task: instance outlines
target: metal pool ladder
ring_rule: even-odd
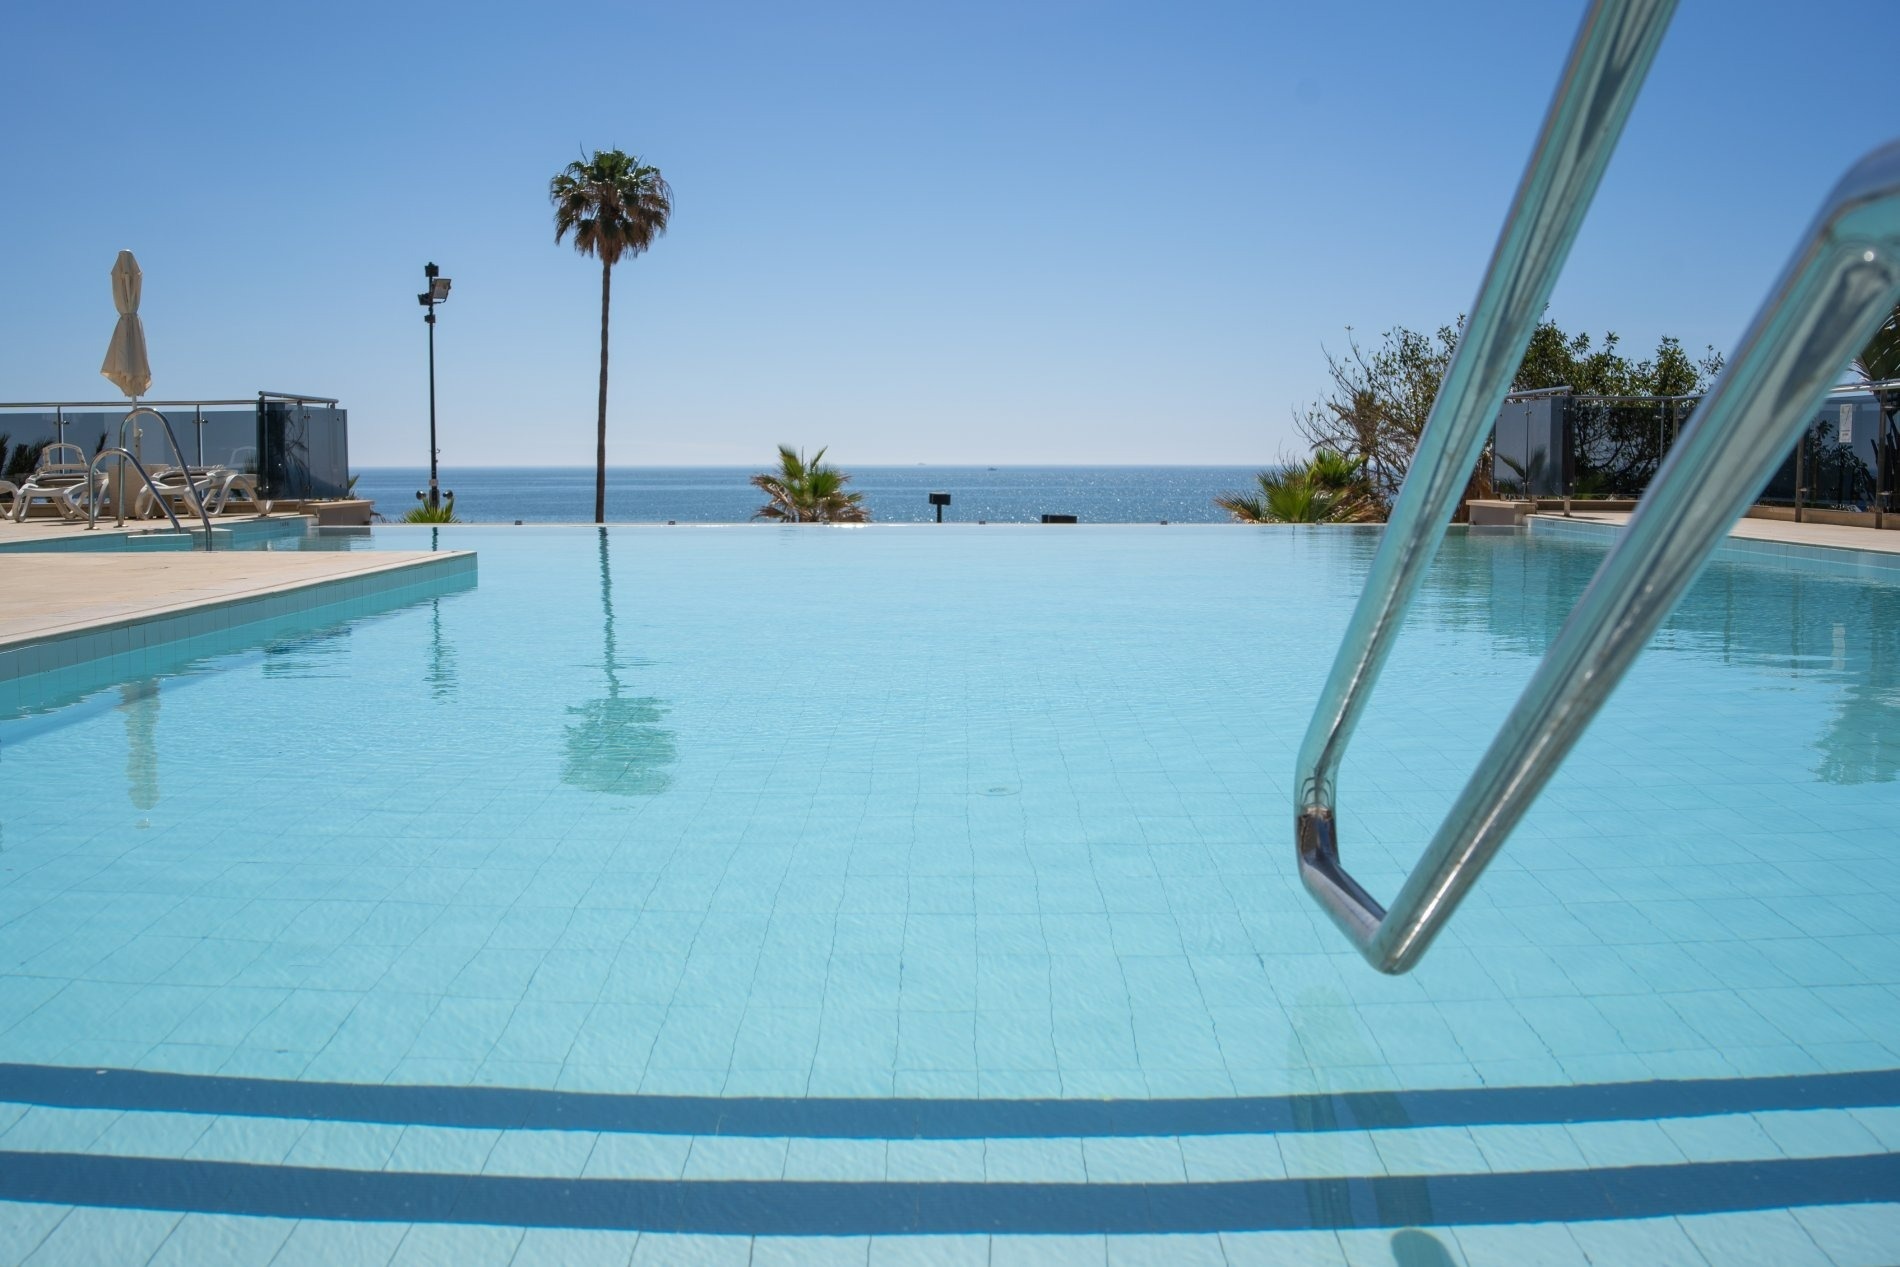
[[[1863,157],[1836,185],[1743,337],[1732,359],[1679,435],[1651,485],[1388,910],[1342,867],[1337,832],[1337,778],[1344,751],[1475,464],[1674,10],[1674,0],[1593,0],[1584,19],[1455,354],[1452,358],[1299,753],[1296,775],[1296,835],[1300,874],[1306,887],[1374,968],[1400,974],[1418,962],[1646,643],[1774,471],[1839,374],[1900,297],[1900,141]]]
[[[159,486],[140,460],[127,446],[126,430],[135,418],[148,414],[158,418],[162,424],[204,526],[206,552],[213,551],[214,534],[202,491],[192,480],[188,466],[169,420],[162,412],[148,405],[135,405],[121,421],[118,446],[103,449],[96,455],[88,470],[88,479],[92,479],[98,468],[107,460],[118,460],[121,465],[120,487],[115,497],[118,524],[122,527],[125,521],[124,463],[130,461],[177,532],[187,533]],[[97,526],[97,495],[89,497],[88,532]]]

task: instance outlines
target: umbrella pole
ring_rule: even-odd
[[[118,474],[114,490],[114,498],[116,517],[116,526],[123,527],[126,519],[126,460],[121,456],[117,461]],[[138,408],[138,397],[135,393],[131,398],[131,408],[122,420],[118,446],[124,451],[127,447],[126,426],[136,416]],[[138,433],[135,426],[133,436]]]

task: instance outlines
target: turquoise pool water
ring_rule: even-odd
[[[1717,562],[1666,627],[1421,969],[1397,980],[1366,970],[1301,893],[1291,860],[1293,754],[1376,539],[1371,530],[987,527],[933,529],[384,528],[355,546],[478,550],[478,588],[258,645],[211,646],[162,675],[28,704],[0,721],[0,1258],[10,1261],[907,1262],[1882,1262],[1900,1253],[1900,859],[1900,571],[1773,559]],[[1453,533],[1343,772],[1342,849],[1375,894],[1394,890],[1602,554],[1600,538]]]

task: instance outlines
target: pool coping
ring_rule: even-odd
[[[316,576],[291,577],[239,591],[155,604],[142,610],[95,619],[82,619],[0,639],[0,684],[15,684],[29,677],[121,657],[128,659],[147,657],[174,644],[364,600],[402,600],[404,590],[439,592],[443,584],[477,575],[477,556],[472,550],[435,553],[363,552],[360,566]],[[142,562],[146,555],[122,556]]]
[[[1900,551],[1885,548],[1867,549],[1827,542],[1810,542],[1749,536],[1729,535],[1715,550],[1711,561],[1763,566],[1796,573],[1892,582],[1900,581]],[[1528,517],[1526,524],[1531,537],[1561,538],[1614,542],[1627,526],[1622,522],[1541,514]]]
[[[62,520],[35,519],[17,523],[0,517],[0,556],[60,553],[143,553],[153,550],[196,548],[163,520],[133,520],[122,525],[104,519],[93,529]],[[314,534],[320,527],[314,515],[281,512],[269,515],[237,515],[213,517],[214,541],[252,540]],[[201,536],[204,528],[198,519],[181,519],[188,533]]]

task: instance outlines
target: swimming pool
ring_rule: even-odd
[[[1420,969],[1401,979],[1371,973],[1299,890],[1289,844],[1293,754],[1377,537],[1372,529],[976,528],[378,528],[368,546],[478,550],[479,587],[255,646],[207,646],[169,671],[0,719],[0,1257],[38,1261],[456,1261],[1436,1262],[1884,1262],[1900,1242],[1900,870],[1892,851],[1900,760],[1900,573],[1786,559],[1721,558],[1676,613]],[[1605,548],[1587,535],[1453,532],[1345,766],[1342,832],[1355,874],[1381,895],[1396,887]]]

